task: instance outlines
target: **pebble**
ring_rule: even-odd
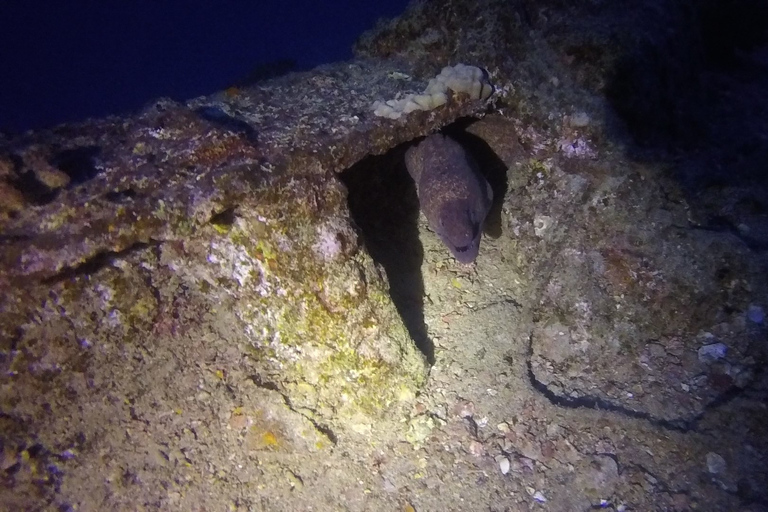
[[[534,500],[535,500],[540,503],[544,503],[548,500],[546,498],[541,491],[536,491],[533,496]]]
[[[485,450],[483,444],[477,441],[471,441],[469,445],[469,450],[468,448],[469,453],[475,456],[475,457],[479,457],[483,455]]]
[[[725,460],[722,456],[718,454],[713,452],[709,452],[706,456],[707,467],[710,474],[722,474],[726,469],[727,465]]]
[[[747,311],[747,318],[751,321],[757,324],[763,324],[765,320],[765,315],[763,310],[760,306],[754,305],[750,305]]]
[[[505,475],[509,473],[510,469],[510,462],[508,458],[506,457],[500,457],[498,461],[500,470],[503,475]]]
[[[698,359],[703,364],[709,364],[725,357],[727,350],[727,346],[722,343],[715,343],[711,344],[705,345],[698,349]]]
[[[573,127],[584,127],[590,124],[590,119],[589,115],[585,112],[579,112],[574,114],[570,118],[570,125]]]
[[[536,215],[533,223],[534,229],[535,236],[542,237],[545,233],[549,229],[553,222],[551,216]]]
[[[70,449],[68,449],[61,452],[59,456],[64,460],[70,460],[76,457],[75,456],[74,452]]]

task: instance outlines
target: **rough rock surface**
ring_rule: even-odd
[[[768,152],[768,42],[757,27],[747,39],[743,22],[729,37],[724,20],[759,20],[759,2],[597,2],[460,1],[415,3],[401,18],[383,24],[359,40],[356,59],[179,104],[163,100],[130,117],[90,121],[0,140],[0,503],[17,510],[153,510],[768,510],[767,352],[768,186],[762,173]],[[471,268],[453,261],[419,214],[415,191],[403,161],[411,141],[441,128],[465,147],[479,163],[495,194],[482,250]],[[373,116],[372,101],[421,90],[438,69],[458,61],[485,67],[496,91],[487,104],[453,96],[445,107],[389,120]]]

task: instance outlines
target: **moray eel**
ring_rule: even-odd
[[[424,213],[431,229],[435,231],[457,260],[464,264],[472,263],[477,256],[483,224],[491,206],[492,194],[490,185],[478,171],[477,165],[474,161],[457,142],[441,134],[436,134],[428,137],[416,146],[412,147],[406,152],[405,159],[408,172],[415,181],[421,209]]]

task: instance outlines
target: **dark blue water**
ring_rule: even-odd
[[[320,64],[351,58],[351,44],[365,30],[372,27],[378,18],[398,16],[405,8],[407,0],[368,2],[349,0],[318,2],[303,0],[261,1],[255,0],[161,0],[36,2],[27,0],[5,0],[0,5],[0,19],[4,23],[0,35],[0,130],[20,131],[85,118],[135,110],[158,96],[168,96],[180,100],[213,92],[262,74],[273,69],[267,64],[279,62],[277,69],[308,69]]]

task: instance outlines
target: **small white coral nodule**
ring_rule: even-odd
[[[493,88],[482,69],[464,64],[458,64],[454,66],[447,66],[434,78],[430,79],[427,87],[422,94],[410,94],[399,100],[389,100],[385,102],[378,100],[374,102],[372,107],[375,115],[392,119],[398,119],[404,114],[417,110],[431,110],[444,104],[448,101],[447,90],[451,90],[455,93],[465,93],[475,100],[485,100],[492,94]]]

